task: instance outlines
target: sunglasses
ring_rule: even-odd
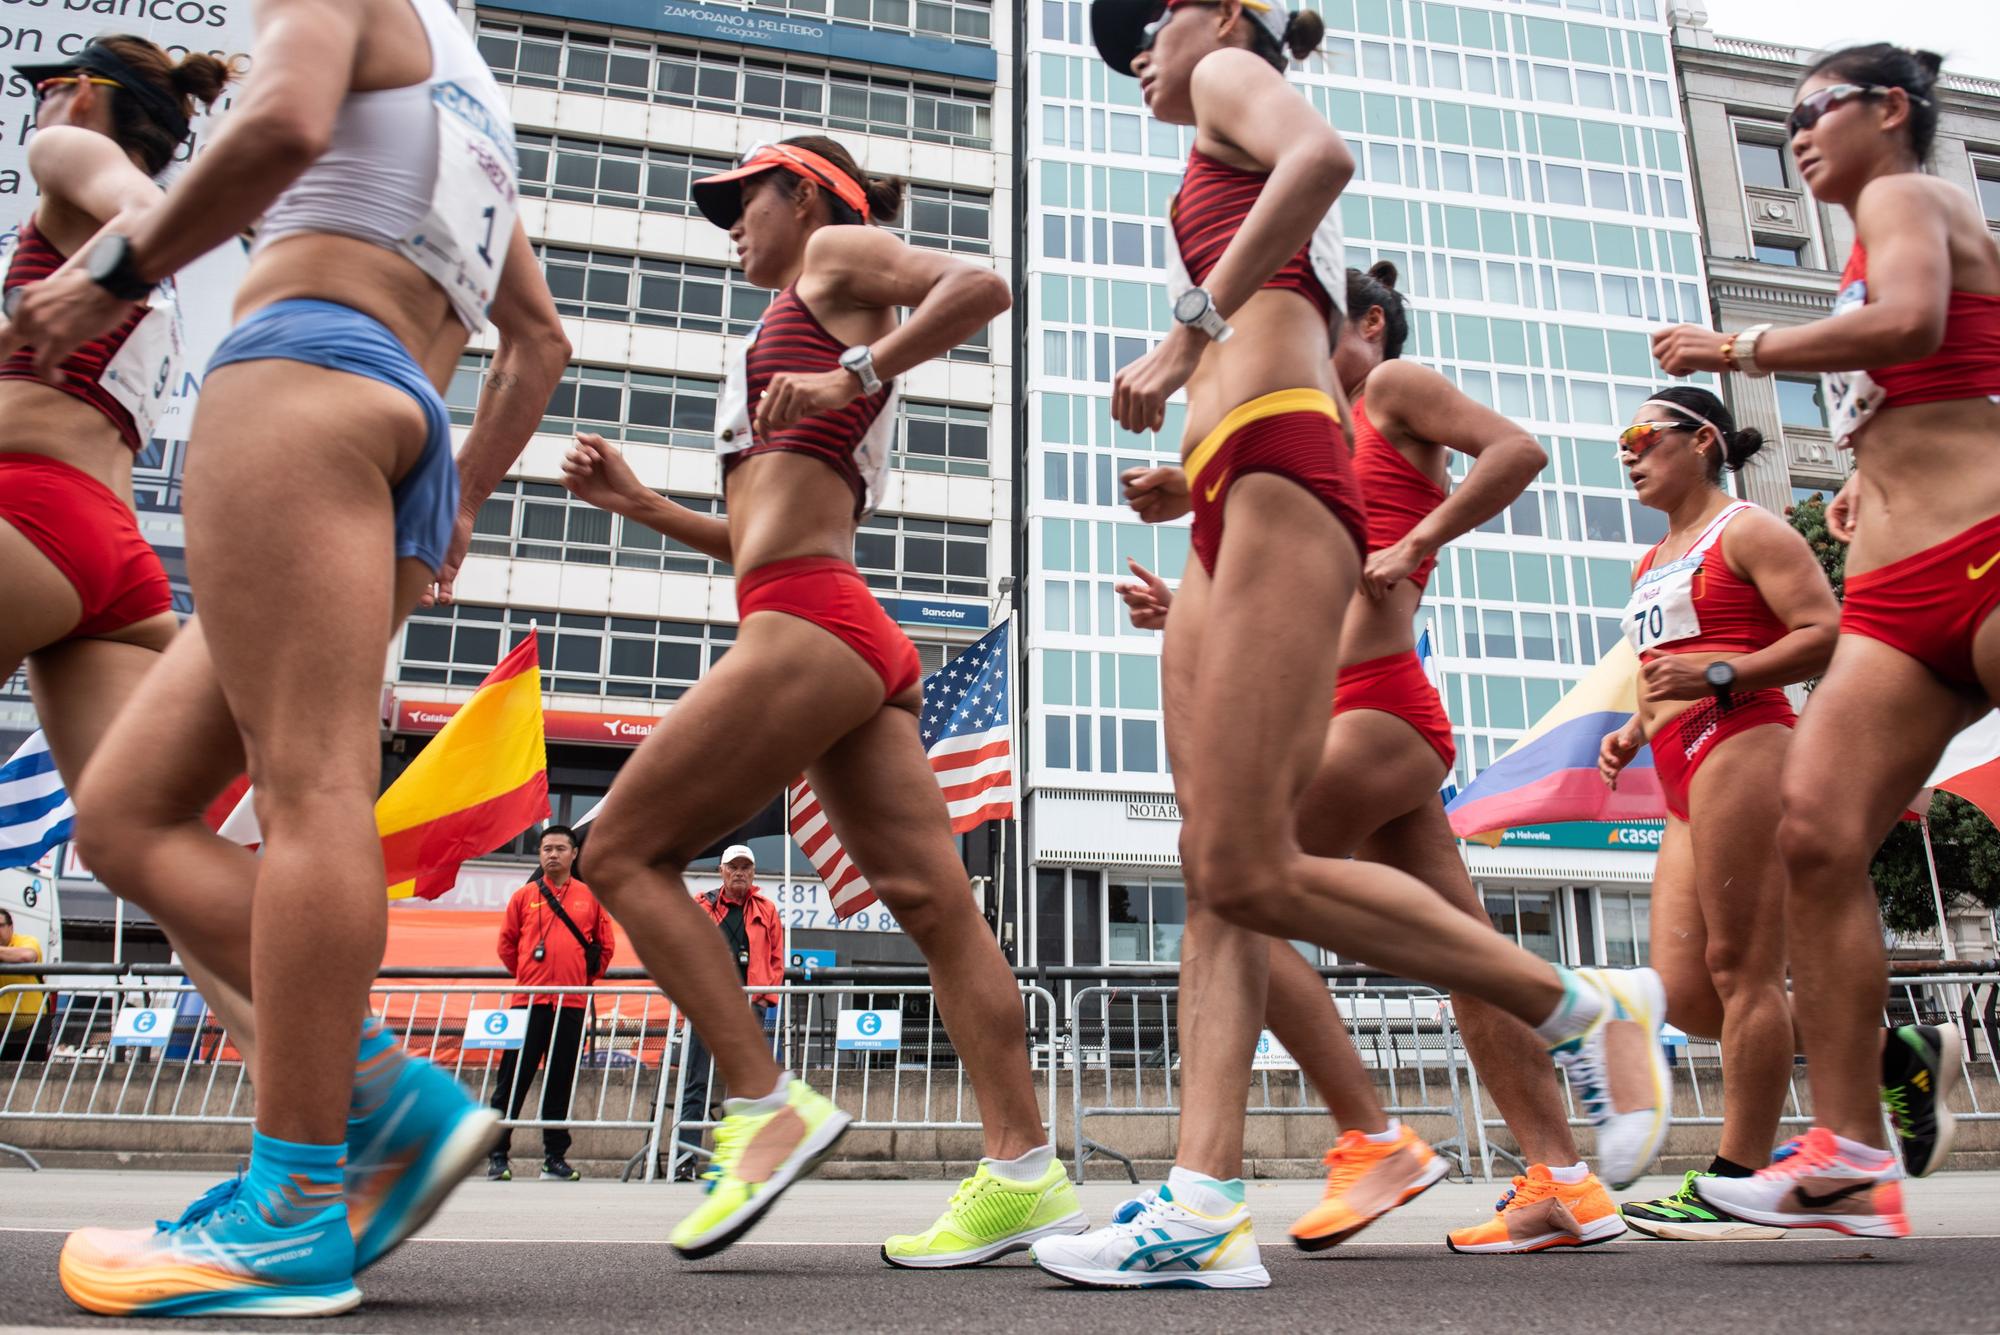
[[[1893,90],[1889,87],[1843,83],[1820,89],[1800,100],[1791,111],[1786,121],[1788,139],[1815,125],[1835,108],[1857,98],[1874,98],[1884,96]],[[1903,90],[1913,104],[1928,107],[1929,100]]]
[[[85,83],[106,87],[117,88],[121,86],[117,81],[103,77],[71,75],[73,76],[56,76],[43,80],[36,85],[34,90],[36,102],[38,106],[55,93]]]
[[[1635,423],[1623,430],[1616,441],[1621,452],[1631,455],[1635,460],[1642,457],[1669,433],[1675,431],[1696,431],[1700,429],[1699,424],[1662,420]]]

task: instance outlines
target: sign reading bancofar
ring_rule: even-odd
[[[94,37],[122,32],[153,40],[176,58],[193,50],[232,60],[247,73],[253,29],[250,0],[0,0],[0,158],[0,267],[10,258],[22,223],[32,216],[39,197],[28,167],[27,143],[35,127],[34,91],[13,68],[17,63],[55,63],[77,53]],[[228,329],[232,299],[248,260],[240,244],[220,248],[182,271],[178,283],[187,335],[187,359],[171,405],[155,429],[160,437],[185,440],[199,378],[213,349]],[[192,135],[163,179],[170,179],[194,153],[205,147],[215,125],[213,116],[196,116]],[[214,111],[225,112],[233,96],[227,92]]]

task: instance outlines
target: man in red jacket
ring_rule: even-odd
[[[539,847],[540,874],[511,896],[498,942],[498,957],[520,985],[532,987],[586,987],[600,981],[611,964],[616,940],[611,919],[585,884],[570,875],[577,853],[576,835],[570,827],[552,824],[544,830]],[[539,1118],[548,1123],[567,1118],[589,999],[584,993],[516,993],[510,1005],[528,1010],[523,1048],[503,1053],[491,1105],[506,1118],[518,1117],[538,1066],[546,1059]],[[581,1177],[565,1160],[573,1138],[565,1127],[544,1126],[542,1179],[576,1181]],[[512,1129],[506,1127],[489,1161],[488,1179],[511,1180],[509,1157]]]
[[[784,983],[784,934],[776,903],[755,888],[755,858],[748,845],[736,844],[725,849],[721,861],[722,887],[699,897],[698,902],[716,923],[737,962],[740,976],[748,987],[775,987]],[[680,1107],[682,1122],[708,1120],[712,1060],[697,1034],[689,1026],[683,1060],[687,1075]],[[767,1030],[776,1027],[778,997],[775,993],[757,993],[750,998]],[[684,1179],[694,1176],[691,1160],[676,1175]]]

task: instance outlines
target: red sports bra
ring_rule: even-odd
[[[780,373],[814,373],[838,368],[844,345],[830,334],[790,286],[771,301],[744,359],[745,380],[751,412],[773,378]],[[886,383],[877,393],[861,395],[840,409],[803,419],[782,430],[757,438],[748,448],[723,456],[724,477],[747,457],[770,452],[797,452],[817,457],[836,471],[855,493],[857,518],[864,512],[866,485],[853,454],[889,400],[890,388]]]
[[[1175,240],[1191,282],[1203,285],[1264,189],[1268,176],[1227,165],[1197,150],[1191,153],[1182,184],[1169,211]],[[1313,304],[1323,320],[1331,320],[1335,304],[1312,267],[1310,241],[1261,286],[1297,292]]]
[[[1745,654],[1760,651],[1787,635],[1791,629],[1773,613],[1754,584],[1734,573],[1727,564],[1722,536],[1718,536],[1703,556],[1702,564],[1693,577],[1692,596],[1702,631],[1697,637],[1661,644],[1641,655],[1648,660],[1669,653],[1716,651]],[[1651,569],[1662,544],[1656,543],[1640,561],[1634,579],[1635,583]]]
[[[1355,421],[1353,466],[1367,510],[1367,543],[1369,554],[1401,541],[1412,529],[1447,499],[1447,491],[1419,469],[1375,428],[1366,412],[1363,399],[1353,403]],[[1435,555],[1425,559],[1408,577],[1423,590],[1436,564]]]
[[[1915,361],[1871,369],[1868,374],[1883,393],[1881,407],[2000,395],[2000,296],[1955,290],[1950,293],[1943,341],[1934,353]],[[1848,308],[1866,302],[1867,259],[1864,247],[1856,241],[1841,275],[1838,308]]]
[[[112,332],[80,346],[63,365],[64,383],[54,388],[91,406],[113,423],[127,447],[137,454],[143,447],[131,412],[115,399],[100,381],[105,371],[147,312],[146,306],[135,304],[127,318]],[[18,243],[3,283],[6,291],[47,278],[66,262],[66,258],[38,231],[31,218],[21,224]],[[0,363],[0,380],[25,380],[45,383],[34,369],[34,349],[25,347]]]

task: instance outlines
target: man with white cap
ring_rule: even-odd
[[[783,931],[776,903],[755,887],[755,857],[749,845],[732,844],[723,851],[720,866],[722,886],[697,898],[717,925],[735,959],[745,986],[774,987],[784,983]],[[682,1122],[709,1120],[711,1062],[709,1052],[690,1026],[683,1060],[687,1074],[679,1111]],[[750,1000],[769,1030],[774,1024],[779,997],[774,993],[757,993]],[[677,1175],[691,1179],[695,1167],[689,1162]]]

